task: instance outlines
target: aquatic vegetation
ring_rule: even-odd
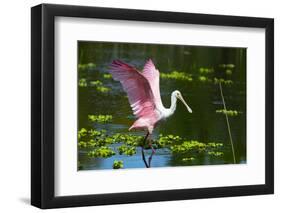
[[[115,152],[110,148],[106,146],[102,146],[92,151],[88,152],[88,156],[91,157],[100,157],[107,158],[112,156],[115,155]]]
[[[95,81],[91,81],[90,84],[93,88],[94,86],[98,92],[103,93],[108,93],[111,89],[108,87],[103,86],[103,83],[101,81],[97,80]]]
[[[87,69],[92,69],[96,68],[96,64],[92,63],[87,63],[89,64],[78,64],[78,69],[79,71],[83,71]]]
[[[206,82],[208,79],[208,78],[204,76],[200,76],[199,75],[198,80],[202,82]]]
[[[123,161],[121,160],[114,160],[113,165],[113,169],[118,169],[123,168],[124,164],[123,166]]]
[[[195,160],[195,158],[193,157],[185,157],[187,158],[183,158],[182,161],[185,162],[189,162]]]
[[[112,117],[113,119],[112,115],[88,115],[88,119],[93,122],[102,123],[106,123],[112,121]]]
[[[182,138],[178,136],[170,135],[172,134],[165,136],[164,137],[161,133],[159,136],[159,139],[156,141],[155,142],[159,149],[160,148],[166,147],[179,142],[183,139]]]
[[[190,140],[192,141],[185,141],[181,144],[175,145],[170,146],[170,151],[171,149],[172,153],[181,154],[194,152],[202,152],[209,151],[212,149],[221,147],[224,145],[221,143],[213,143],[215,142],[209,143],[205,143],[194,140]]]
[[[101,157],[103,156],[108,157],[108,154],[110,153],[104,154],[109,149],[108,145],[113,144],[123,144],[117,148],[120,155],[126,155],[131,156],[136,154],[136,147],[143,145],[143,137],[127,134],[117,133],[110,136],[106,135],[106,130],[97,130],[93,129],[87,130],[83,128],[77,133],[80,135],[79,138],[84,137],[78,143],[78,148],[99,148],[91,152],[90,156],[97,156]],[[214,149],[218,149],[224,145],[221,143],[216,143],[212,142],[206,143],[199,142],[194,140],[188,141],[185,140],[179,136],[172,135],[172,134],[163,136],[165,135],[160,134],[159,140],[151,140],[151,144],[153,145],[155,149],[164,148],[170,149],[172,153],[185,153],[191,151],[197,151],[201,152],[207,150]],[[149,148],[148,144],[145,144],[145,148]]]
[[[78,70],[81,71],[85,70],[86,69],[86,65],[84,64],[78,64]]]
[[[189,141],[184,141],[182,144],[178,145],[172,145],[170,148],[173,153],[184,153],[189,152],[195,150],[200,152],[205,150],[207,147],[208,146],[204,143],[193,140]]]
[[[170,73],[160,73],[160,77],[164,79],[170,79],[181,80],[192,81],[193,79],[192,80],[192,75],[190,74],[185,73],[185,72],[174,71]]]
[[[138,146],[142,143],[143,137],[134,135],[117,133],[110,136],[106,134],[106,130],[102,129],[103,130],[99,130],[93,129],[87,130],[83,127],[78,133],[78,137],[79,141],[78,144],[79,148],[93,148],[112,144],[117,143],[122,143],[126,145],[126,146],[130,146],[134,147]],[[101,119],[94,117],[92,119],[96,121],[99,120],[102,124],[107,119],[103,117]],[[133,153],[133,148],[129,150],[128,149],[125,154]],[[124,149],[120,148],[124,151],[126,151]]]
[[[87,141],[86,146],[82,147],[85,148],[92,148],[104,146],[107,144],[103,143],[103,140],[95,139],[89,139],[91,140]]]
[[[78,132],[78,136],[79,140],[78,144],[78,148],[87,150],[88,157],[93,158],[108,158],[116,154],[116,151],[120,155],[134,156],[137,152],[137,147],[142,147],[143,145],[145,149],[150,149],[148,143],[143,144],[144,136],[138,136],[125,133],[118,133],[111,135],[107,135],[107,131],[103,129],[98,130],[91,128],[92,129],[81,128]],[[194,140],[188,140],[184,139],[179,136],[170,134],[166,135],[160,134],[158,140],[150,140],[150,142],[155,149],[165,148],[170,151],[176,156],[180,156],[182,162],[191,162],[195,160],[198,153],[205,153],[209,155],[214,157],[218,157],[222,156],[220,150],[223,145],[222,143],[217,143],[213,142],[205,143]],[[105,122],[112,119],[112,117],[107,115],[90,115],[89,119],[93,120],[95,122]],[[118,147],[111,145],[113,144],[118,144]]]
[[[79,86],[80,87],[87,87],[87,82],[85,78],[81,78],[81,80],[80,78],[78,84]]]
[[[87,129],[83,128],[81,128],[78,132],[78,138],[82,138],[80,137],[85,136],[87,135]]]
[[[98,80],[97,80],[95,81],[90,81],[90,85],[93,86],[100,86],[104,84],[100,81]]]
[[[112,156],[116,155],[116,151],[120,155],[134,156],[137,152],[137,147],[142,146],[146,149],[150,149],[148,143],[143,144],[144,137],[125,133],[116,133],[112,135],[108,135],[106,129],[96,129],[92,128],[88,129],[82,127],[78,132],[78,148],[87,150],[88,157],[93,158],[108,158]],[[221,143],[210,142],[208,143],[204,143],[193,140],[189,141],[184,139],[179,136],[170,134],[166,135],[160,134],[158,140],[150,140],[150,142],[155,149],[165,148],[181,158],[182,162],[191,162],[195,160],[198,153],[202,153],[205,152],[209,155],[215,157],[221,157],[223,154],[218,150],[224,145]],[[88,119],[93,122],[98,123],[104,123],[111,122],[114,116],[110,115],[88,115]],[[114,146],[111,144],[118,144],[119,146]],[[119,167],[116,162],[115,168]]]
[[[136,155],[136,147],[132,146],[122,145],[118,147],[118,150],[120,155],[124,154],[130,156],[134,155],[135,153]]]
[[[219,64],[219,67],[224,68],[228,68],[232,69],[236,66],[233,64]]]
[[[107,87],[103,86],[99,86],[95,88],[97,89],[96,90],[99,92],[104,93],[108,93],[111,89]]]
[[[233,81],[231,80],[226,80],[222,78],[219,78],[219,79],[215,77],[214,79],[214,83],[217,84],[221,83],[225,85],[232,85],[233,83]]]
[[[207,143],[207,146],[211,148],[218,148],[223,146],[223,143],[218,143],[211,142]]]
[[[202,67],[199,68],[199,73],[202,74],[209,74],[214,72],[214,68]]]
[[[129,146],[137,146],[141,145],[143,138],[142,136],[138,136],[127,134],[115,133],[117,134],[112,135],[110,138],[112,139],[113,143],[123,143]]]
[[[88,157],[93,158],[108,158],[112,156],[116,155],[116,151],[120,155],[134,156],[137,152],[137,147],[143,146],[143,136],[137,136],[129,134],[123,133],[118,133],[111,135],[107,135],[105,130],[101,129],[101,130],[81,128],[78,132],[80,140],[79,139],[78,145],[79,149],[87,149]],[[223,145],[222,143],[217,143],[213,142],[205,143],[194,140],[186,140],[178,136],[170,134],[168,135],[164,135],[160,134],[160,137],[156,140],[151,140],[150,142],[155,149],[167,148],[166,149],[171,151],[171,153],[181,158],[182,162],[191,162],[195,160],[198,153],[205,153],[213,157],[220,157],[224,154],[220,150]],[[147,142],[143,148],[150,149]],[[118,146],[113,148],[112,144],[121,144]],[[119,167],[117,161],[115,167]],[[95,118],[94,116],[93,120],[100,120]],[[123,168],[123,161],[121,168]],[[88,149],[92,149],[89,152]],[[102,121],[105,119],[101,119]]]
[[[232,75],[232,70],[230,69],[226,69],[225,72],[227,75]]]
[[[88,134],[92,137],[101,136],[105,134],[106,132],[107,131],[103,129],[99,131],[98,130],[90,129],[88,132]]]
[[[102,135],[100,136],[99,136],[89,140],[87,144],[87,147],[92,148],[104,146],[108,145],[113,144],[113,142],[111,138],[106,136],[107,135]]]
[[[223,152],[209,151],[208,154],[213,156],[218,157],[222,156],[225,154]]]
[[[90,86],[95,88],[98,92],[103,93],[107,93],[112,89],[108,87],[106,87],[104,86],[102,82],[98,80],[94,81],[90,81],[89,84],[86,79],[87,78],[81,78],[78,83],[79,87],[86,87]]]
[[[105,130],[100,130],[100,131],[92,129],[88,130],[84,128],[81,128],[78,132],[78,137],[79,141],[78,143],[78,147],[82,149],[82,148],[97,147],[106,145],[111,143],[107,137],[106,132]]]
[[[79,87],[89,87],[87,86],[95,87],[96,90],[101,93],[108,93],[111,89],[108,87],[103,86],[103,83],[102,82],[98,80],[94,81],[90,81],[89,84],[87,82],[85,78],[81,78],[78,83]]]
[[[104,75],[103,73],[103,78],[108,79],[112,79],[112,75],[110,74],[105,73]]]
[[[239,112],[235,110],[231,110],[219,109],[220,110],[216,110],[216,113],[228,114],[226,115],[230,116],[236,116],[240,113]]]
[[[92,69],[96,68],[96,64],[92,63],[88,63],[87,66],[88,69]]]
[[[83,141],[79,141],[78,143],[78,147],[81,148],[86,148],[87,147],[87,143]]]

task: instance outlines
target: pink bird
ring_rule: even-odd
[[[160,74],[150,58],[145,64],[142,72],[139,71],[134,67],[119,60],[114,60],[110,66],[110,70],[109,71],[112,75],[114,80],[118,81],[121,83],[124,90],[127,94],[129,102],[134,114],[137,118],[137,119],[129,129],[130,130],[135,129],[148,131],[144,139],[144,144],[147,139],[152,133],[159,121],[164,120],[174,114],[176,109],[177,99],[181,100],[186,107],[189,112],[192,113],[191,108],[187,104],[178,90],[173,91],[171,95],[171,104],[170,108],[166,108],[163,106],[160,94],[159,79]],[[152,150],[152,154],[149,158],[149,163],[147,163],[145,159],[143,147],[142,148],[142,156],[146,167],[150,167],[152,156],[155,152],[153,148],[151,143],[149,141],[149,145]]]

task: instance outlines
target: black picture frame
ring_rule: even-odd
[[[274,20],[269,18],[263,18],[217,15],[154,11],[123,9],[118,9],[95,7],[42,4],[31,8],[31,111],[31,200],[31,204],[44,209],[51,208],[114,204],[148,202],[204,198],[209,198],[266,194],[270,194],[274,193],[274,81]],[[256,28],[264,28],[266,33],[265,64],[266,113],[265,144],[265,184],[258,185],[232,186],[192,189],[186,189],[121,193],[65,196],[56,197],[54,194],[55,184],[54,157],[55,110],[54,59],[54,21],[57,16],[69,17],[92,18],[96,18],[118,20],[128,20],[152,22],[192,24],[245,27]]]

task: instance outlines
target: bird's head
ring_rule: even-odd
[[[180,91],[176,90],[175,90],[172,95],[174,95],[174,97],[175,97],[181,101],[186,107],[188,111],[188,112],[192,113],[192,109],[188,106],[182,95]]]

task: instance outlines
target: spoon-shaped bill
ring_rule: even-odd
[[[179,98],[186,107],[188,111],[188,112],[192,113],[192,110],[187,104],[183,98],[181,94],[179,97]]]

